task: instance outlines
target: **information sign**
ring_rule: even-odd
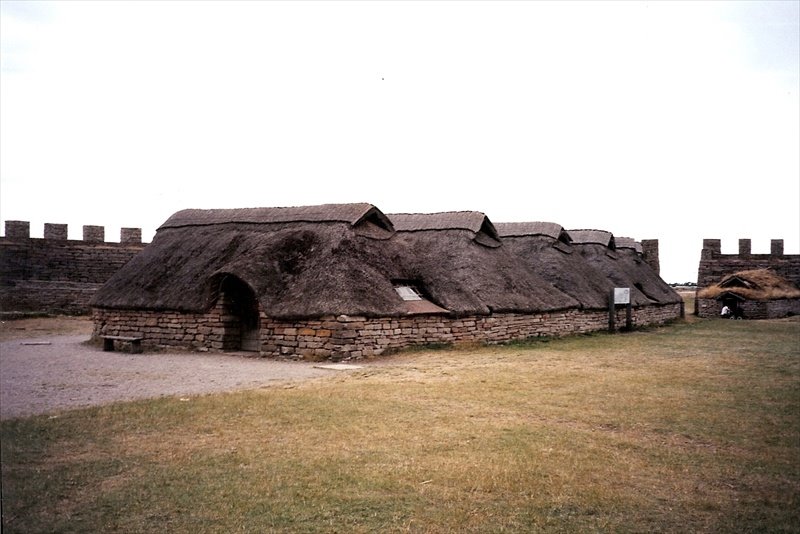
[[[630,288],[614,288],[614,304],[630,304]]]

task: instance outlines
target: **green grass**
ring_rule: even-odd
[[[388,363],[291,387],[181,399],[167,398],[2,422],[3,532],[800,532],[800,321],[697,321],[621,335],[600,334],[506,346],[412,352],[388,357]]]

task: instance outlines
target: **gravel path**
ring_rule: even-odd
[[[0,420],[127,400],[180,395],[189,395],[256,388],[292,381],[328,375],[338,371],[320,368],[309,362],[285,362],[248,357],[234,353],[217,354],[188,352],[131,354],[124,352],[104,352],[98,348],[82,344],[87,335],[64,335],[11,340],[0,343]]]

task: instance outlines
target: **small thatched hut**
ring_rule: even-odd
[[[719,316],[723,306],[728,306],[733,312],[734,316],[755,319],[777,318],[800,314],[800,288],[793,282],[780,276],[771,269],[757,269],[736,272],[725,276],[716,284],[699,289],[696,296],[696,307],[698,315],[711,317]]]

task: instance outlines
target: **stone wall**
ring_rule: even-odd
[[[745,319],[762,319],[781,318],[796,315],[800,315],[800,299],[777,299],[766,301],[746,301],[739,304],[743,310]],[[696,313],[702,317],[719,317],[721,312],[722,304],[721,300],[715,299],[696,299]]]
[[[659,241],[657,239],[641,240],[642,252],[642,258],[645,263],[650,266],[653,271],[660,276]]]
[[[559,312],[532,314],[498,314],[457,318],[433,315],[375,318],[341,315],[298,321],[275,320],[261,313],[260,355],[291,359],[322,360],[347,360],[376,356],[388,351],[416,345],[434,344],[499,343],[541,336],[557,336],[607,330],[608,314],[606,310],[583,311],[572,309]],[[219,301],[209,313],[196,314],[190,313],[93,309],[94,339],[102,335],[142,336],[144,347],[183,347],[202,350],[226,350],[234,347],[238,329],[236,317],[227,315],[225,303]],[[679,318],[681,311],[679,303],[663,306],[650,306],[633,310],[632,319],[635,326],[659,324]],[[616,325],[625,325],[625,308],[617,308]]]
[[[698,271],[698,288],[706,287],[717,283],[725,276],[736,272],[755,269],[770,268],[783,277],[793,281],[800,286],[800,255],[789,255],[783,253],[784,245],[783,240],[777,239],[771,240],[770,254],[751,254],[751,239],[739,239],[739,254],[721,254],[721,239],[704,239]]]
[[[105,241],[105,231],[103,226],[83,226],[83,240],[67,240],[67,225],[46,223],[44,230],[44,238],[31,238],[28,221],[6,221],[5,228],[6,237],[0,237],[0,311],[41,312],[80,314],[89,312],[89,301],[96,290],[146,245],[141,242],[141,230],[137,228],[122,228],[119,243]]]

